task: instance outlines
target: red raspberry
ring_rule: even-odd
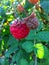
[[[39,0],[27,0],[32,4],[36,4]]]
[[[23,23],[23,21],[17,20],[16,19],[12,25],[10,25],[10,31],[13,36],[17,39],[21,39],[26,37],[29,33],[30,30],[29,29],[26,24],[27,23]]]

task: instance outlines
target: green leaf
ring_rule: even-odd
[[[11,54],[18,50],[16,47],[12,47],[14,48],[10,48],[5,54],[6,57],[9,57],[10,55]]]
[[[12,62],[10,65],[14,65]]]
[[[7,43],[9,44],[7,45],[11,45],[17,43],[18,43],[18,39],[17,41],[13,36],[10,35],[9,39]]]
[[[29,41],[27,41],[22,44],[22,48],[27,52],[29,53],[33,51],[34,47],[33,48],[33,43]]]
[[[38,32],[36,36],[36,38],[38,41],[49,42],[49,31],[40,31],[42,32]]]
[[[19,60],[19,65],[28,65],[28,63],[26,59],[23,58]]]
[[[45,1],[41,2],[41,5],[47,15],[49,12],[49,0],[45,0],[47,1],[43,0]]]
[[[4,17],[5,15],[5,11],[3,7],[0,7],[0,15]]]
[[[11,54],[18,50],[18,43],[16,43],[16,40],[15,43],[13,42],[13,44],[10,47],[5,54],[6,57],[9,57],[10,55]],[[13,40],[14,41],[14,40]]]
[[[39,23],[38,21],[39,24],[37,29],[34,30],[38,32],[43,28],[43,22],[38,19]]]
[[[22,56],[22,51],[21,50],[17,52],[17,54],[16,52],[12,58],[12,62],[15,62],[16,61],[17,63]]]
[[[34,65],[34,61],[32,60],[29,65]]]
[[[29,34],[25,39],[28,40],[34,40],[35,36],[35,30],[31,30]]]
[[[47,59],[43,60],[45,59],[41,60],[42,61],[38,62],[38,65],[49,65],[49,59]]]
[[[49,49],[45,46],[44,45],[44,50],[45,50],[44,54],[44,58],[47,59],[49,59]]]
[[[3,55],[0,59],[0,65],[9,65],[9,60],[7,58],[6,60],[4,56]]]
[[[6,64],[4,65],[9,65],[9,60],[7,59],[5,59],[4,63]]]
[[[5,59],[4,57],[0,57],[0,63],[1,65],[5,65],[5,61],[4,63]]]
[[[28,0],[26,0],[25,7],[24,5],[25,10],[29,10],[28,9],[33,7],[34,5],[28,2]]]

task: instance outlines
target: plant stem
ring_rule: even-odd
[[[35,55],[35,61],[34,65],[37,65],[37,57]]]
[[[37,65],[37,58],[35,54],[34,65]],[[36,44],[36,40],[34,38],[34,46]],[[35,30],[35,34],[36,36],[36,32]]]

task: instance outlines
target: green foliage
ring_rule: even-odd
[[[16,62],[14,61],[18,62],[19,62],[19,61],[22,57],[22,51],[21,50],[16,53],[15,54],[14,56],[13,54],[12,62]]]
[[[49,42],[49,31],[40,31],[42,32],[38,32],[36,36],[36,39],[40,41],[47,42]]]
[[[8,42],[10,46],[9,50],[8,48],[7,51],[5,54],[6,58],[7,57],[11,56],[9,55],[18,50],[17,45],[18,47],[18,42],[12,37],[10,36],[9,40],[8,41]]]
[[[45,46],[44,45],[44,50],[45,50],[44,54],[44,58],[49,59],[49,49]]]
[[[0,65],[35,65],[36,62],[34,61],[36,60],[35,57],[37,49],[33,46],[37,43],[42,43],[44,47],[44,55],[43,59],[41,59],[37,58],[37,65],[49,65],[49,0],[40,0],[39,4],[38,5],[42,6],[38,8],[40,9],[36,8],[36,5],[34,5],[28,2],[28,0],[24,0],[26,1],[22,0],[19,0],[19,1],[18,3],[18,0],[2,0],[0,2]],[[30,30],[29,35],[24,39],[18,40],[13,37],[10,33],[10,25],[12,21],[18,18],[18,19],[22,19],[27,17],[34,11],[35,12],[37,19],[38,17],[38,22],[39,24],[37,29]],[[21,13],[18,13],[17,8],[16,8],[18,4],[19,3],[22,3],[23,2],[23,5],[22,6],[24,7],[25,11]],[[40,53],[39,54],[40,56]]]
[[[26,38],[26,40],[33,40],[35,37],[35,31],[31,30],[29,34]]]
[[[49,0],[41,2],[41,5],[44,10],[46,14],[49,14]]]
[[[29,65],[34,65],[34,61],[32,60]]]
[[[28,63],[26,59],[22,58],[21,60],[20,58],[19,65],[28,65]]]
[[[22,47],[25,51],[29,53],[32,52],[34,47],[33,48],[33,43],[31,42],[24,42],[22,45]]]

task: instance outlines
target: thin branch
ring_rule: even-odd
[[[37,65],[37,58],[35,54],[35,58],[34,65]],[[36,44],[36,40],[34,38],[34,46]],[[35,34],[36,36],[36,31]]]

